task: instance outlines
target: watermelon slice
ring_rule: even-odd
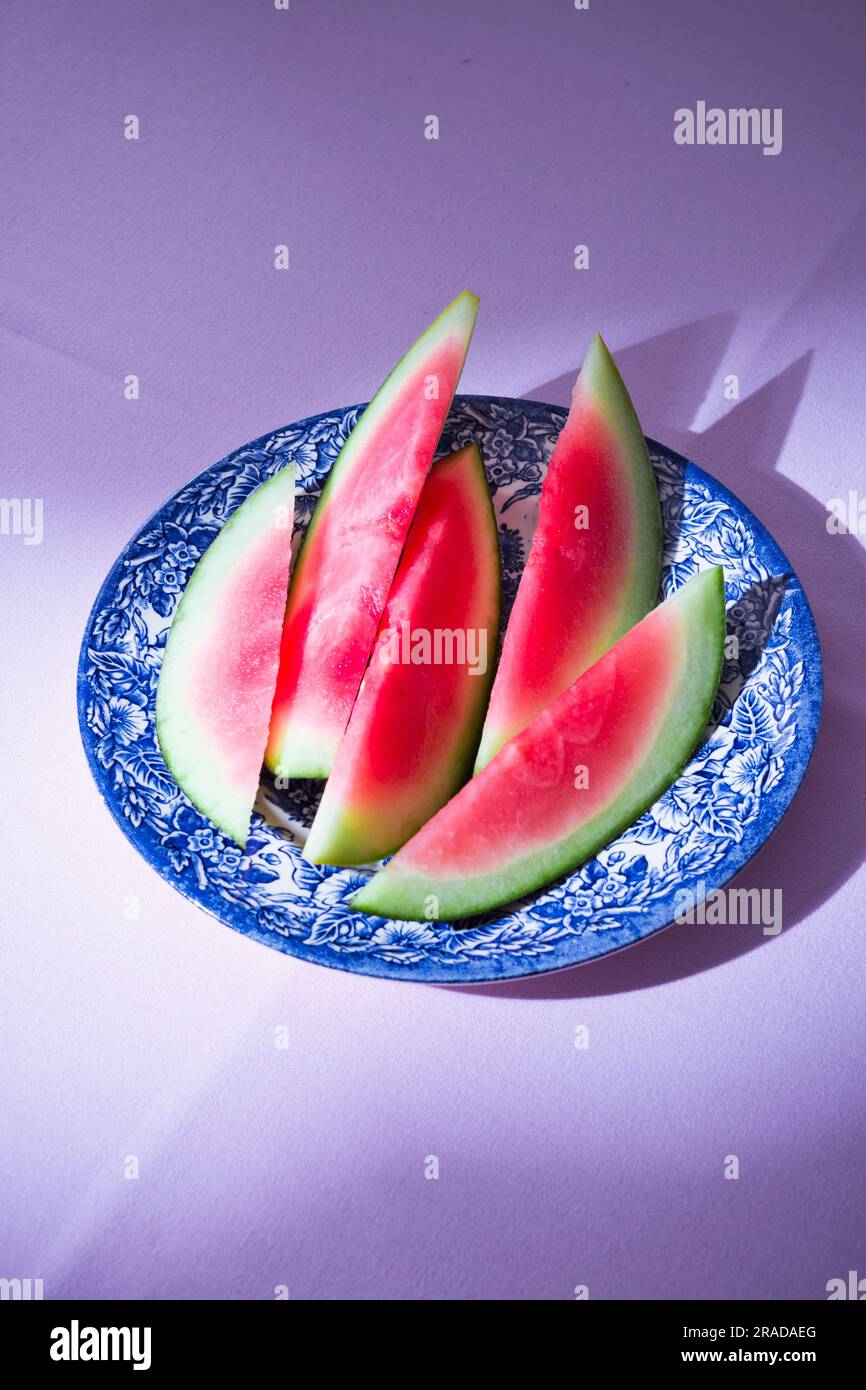
[[[658,593],[661,561],[661,526],[659,502],[646,444],[635,411],[615,364],[600,336],[596,333],[574,388],[570,411],[551,458],[542,491],[538,523],[508,624],[475,768],[481,769],[508,740],[521,730],[651,609]]]
[[[248,833],[251,809],[257,793],[275,684],[290,568],[294,501],[294,466],[289,464],[253,492],[223,526],[192,572],[173,620],[165,650],[156,697],[157,737],[167,765],[180,787],[199,810],[244,848]]]
[[[312,864],[365,864],[391,854],[446,802],[471,773],[493,672],[500,610],[498,534],[480,450],[474,444],[434,464],[428,475],[381,621],[372,655],[304,850]]]
[[[477,313],[477,297],[465,291],[436,319],[395,368],[356,424],[333,466],[311,522],[295,570],[285,614],[280,665],[265,761],[272,772],[284,777],[326,777],[355,700],[407,534],[461,371]]]
[[[640,815],[675,781],[705,730],[720,675],[725,632],[723,570],[716,568],[701,572],[646,617],[512,741],[406,844],[349,902],[352,907],[366,913],[407,920],[458,919],[504,904],[548,883],[590,858]]]

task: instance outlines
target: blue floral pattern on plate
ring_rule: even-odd
[[[246,851],[242,852],[191,805],[167,771],[154,735],[154,698],[168,627],[188,575],[223,523],[252,490],[292,459],[297,472],[296,541],[307,526],[325,476],[363,408],[356,406],[307,419],[239,448],[178,492],[133,537],[106,578],[87,623],[77,676],[81,734],[96,783],[114,818],[149,863],[181,892],[235,929],[285,953],[354,972],[430,982],[471,983],[559,969],[596,958],[655,933],[673,920],[678,889],[714,891],[742,868],[778,823],[802,778],[816,736],[822,697],[822,666],[814,623],[805,595],[785,556],[755,517],[731,493],[693,464],[649,440],[662,503],[665,537],[663,592],[669,593],[700,567],[725,566],[730,648],[707,739],[671,790],[595,859],[531,899],[464,924],[391,922],[351,912],[345,902],[365,876],[361,871],[310,867],[298,848],[321,789],[307,782],[280,789],[263,782]],[[544,472],[566,412],[534,401],[468,396],[455,399],[439,453],[476,440],[484,455],[500,528],[506,620],[533,531]]]

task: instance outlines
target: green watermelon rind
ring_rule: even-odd
[[[476,554],[479,562],[489,565],[492,594],[492,604],[489,621],[491,659],[483,676],[472,677],[476,704],[471,717],[449,734],[442,732],[447,744],[443,745],[442,760],[451,764],[450,788],[439,805],[443,804],[470,778],[483,724],[495,668],[495,647],[501,612],[501,571],[498,527],[481,451],[477,444],[473,443],[432,465],[434,469],[462,454],[467,454],[475,495],[473,505],[476,533]],[[393,853],[440,807],[432,804],[413,829],[386,844],[380,835],[375,848],[371,846],[370,824],[367,816],[349,807],[330,808],[327,785],[303,852],[305,859],[314,864],[352,866],[370,863]]]
[[[629,781],[606,808],[572,834],[524,856],[517,850],[509,865],[491,874],[457,880],[432,879],[416,874],[401,874],[391,861],[348,901],[353,910],[390,919],[416,921],[463,919],[516,900],[538,890],[588,861],[637,819],[677,780],[706,730],[721,673],[726,629],[723,570],[718,567],[699,572],[667,601],[684,609],[685,663],[659,731]]]
[[[184,717],[187,709],[185,690],[197,652],[196,629],[205,630],[209,614],[227,588],[235,568],[272,522],[276,508],[286,507],[287,583],[289,572],[296,467],[291,462],[254,490],[227,520],[199,560],[186,585],[174,615],[163,656],[155,702],[156,735],[166,766],[191,803],[243,848],[248,836],[253,797],[246,803],[217,776],[218,749],[205,745],[193,716]]]

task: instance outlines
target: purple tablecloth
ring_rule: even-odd
[[[593,0],[585,12],[565,0],[292,0],[287,12],[264,0],[151,0],[145,5],[18,0],[5,8],[5,210],[12,232],[3,272],[4,498],[44,500],[42,544],[2,534],[3,954],[0,1276],[43,1278],[45,1296],[270,1297],[467,1298],[648,1297],[823,1298],[828,1279],[866,1268],[864,1154],[864,538],[827,532],[827,501],[866,493],[863,422],[866,232],[862,187],[864,6],[850,3]],[[648,433],[693,456],[755,509],[791,556],[816,610],[827,675],[825,719],[815,758],[794,808],[739,883],[783,891],[785,931],[684,925],[607,962],[526,984],[455,991],[390,984],[303,965],[245,941],[184,902],[144,864],[110,821],[88,776],[76,729],[74,669],[83,621],[102,577],[134,527],[178,486],[240,442],[302,415],[367,398],[416,331],[464,285],[481,294],[481,314],[462,389],[563,401],[596,326],[616,352]],[[675,144],[673,111],[697,105],[782,109],[783,148]],[[289,246],[289,271],[274,269],[275,246]],[[589,247],[589,269],[575,270],[575,246]]]

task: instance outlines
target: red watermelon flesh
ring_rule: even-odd
[[[497,529],[480,451],[474,444],[432,465],[383,614],[373,651],[346,732],[339,746],[304,853],[310,862],[344,865],[370,863],[394,852],[454,793],[471,772],[492,676],[499,622],[500,582]]]
[[[705,729],[720,675],[725,631],[723,574],[719,568],[701,572],[638,624],[504,748],[351,899],[353,908],[376,915],[410,920],[459,919],[510,902],[579,866],[634,821],[675,781]]]
[[[362,415],[333,466],[310,525],[296,565],[285,614],[279,672],[265,761],[272,771],[284,777],[327,777],[351,712],[404,544],[461,372],[477,312],[477,298],[465,291],[428,329],[403,358]]]
[[[157,736],[168,768],[191,801],[218,826],[243,846],[248,834],[250,813],[258,788],[274,690],[290,568],[294,494],[294,469],[291,465],[255,490],[241,505],[210,544],[189,579],[173,619],[163,659],[156,699]]]
[[[648,612],[658,593],[661,561],[661,528],[658,496],[644,437],[621,377],[599,334],[595,336],[575,386],[570,412],[555,447],[544,482],[537,525],[508,624],[476,765],[479,769],[515,734],[524,728],[605,651]]]

